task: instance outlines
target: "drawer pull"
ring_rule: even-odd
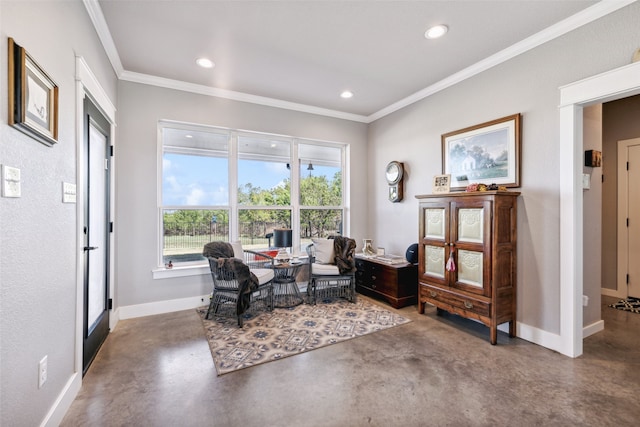
[[[372,275],[371,278],[372,280],[376,280],[376,276],[374,275]]]
[[[464,301],[464,304],[465,308],[470,309],[474,308],[472,303],[468,301]]]
[[[435,298],[437,295],[438,294],[434,291],[430,290],[429,293],[432,298]]]

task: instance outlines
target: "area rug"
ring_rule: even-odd
[[[284,358],[410,322],[407,318],[359,297],[358,302],[354,304],[342,299],[325,300],[315,305],[304,304],[288,309],[277,308],[270,312],[257,312],[253,314],[245,315],[244,327],[240,329],[235,318],[219,316],[209,320],[205,319],[207,307],[201,307],[196,310],[201,317],[218,376],[237,370]]]
[[[621,300],[617,303],[608,306],[614,308],[621,310],[628,311],[636,313],[640,313],[640,299],[631,297]]]

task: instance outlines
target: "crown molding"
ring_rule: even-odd
[[[100,6],[97,0],[82,0],[117,76],[122,80],[161,87],[256,104],[364,123],[370,123],[474,76],[565,34],[633,3],[638,0],[603,0],[586,9],[571,16],[501,51],[384,108],[368,116],[360,115],[303,104],[195,84],[127,71],[123,67]]]
[[[121,80],[172,89],[204,95],[267,106],[291,110],[358,122],[368,123],[367,117],[360,115],[333,110],[271,98],[254,95],[201,85],[134,72],[124,71],[120,76]]]
[[[450,76],[366,117],[370,123],[425,98],[465,80],[539,46],[622,8],[638,0],[602,0],[594,5],[563,20],[533,35]]]
[[[107,55],[115,72],[118,77],[124,72],[124,69],[114,42],[98,1],[99,0],[82,0]]]

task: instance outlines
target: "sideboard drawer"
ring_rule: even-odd
[[[478,299],[456,293],[449,292],[441,288],[422,283],[420,285],[420,293],[426,300],[434,302],[435,305],[445,309],[447,305],[453,308],[475,313],[482,316],[488,317],[490,314],[491,303],[489,302],[482,301]]]

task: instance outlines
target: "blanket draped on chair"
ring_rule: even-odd
[[[252,273],[247,265],[242,260],[235,258],[232,246],[226,242],[210,242],[205,245],[203,251],[203,256],[216,259],[218,267],[226,271],[233,272],[239,285],[239,295],[236,307],[236,314],[241,315],[249,308],[250,304],[251,294],[258,289],[259,282],[256,276]]]
[[[354,253],[356,246],[355,240],[344,236],[333,236],[334,242],[335,262],[341,275],[349,274],[355,271]]]

